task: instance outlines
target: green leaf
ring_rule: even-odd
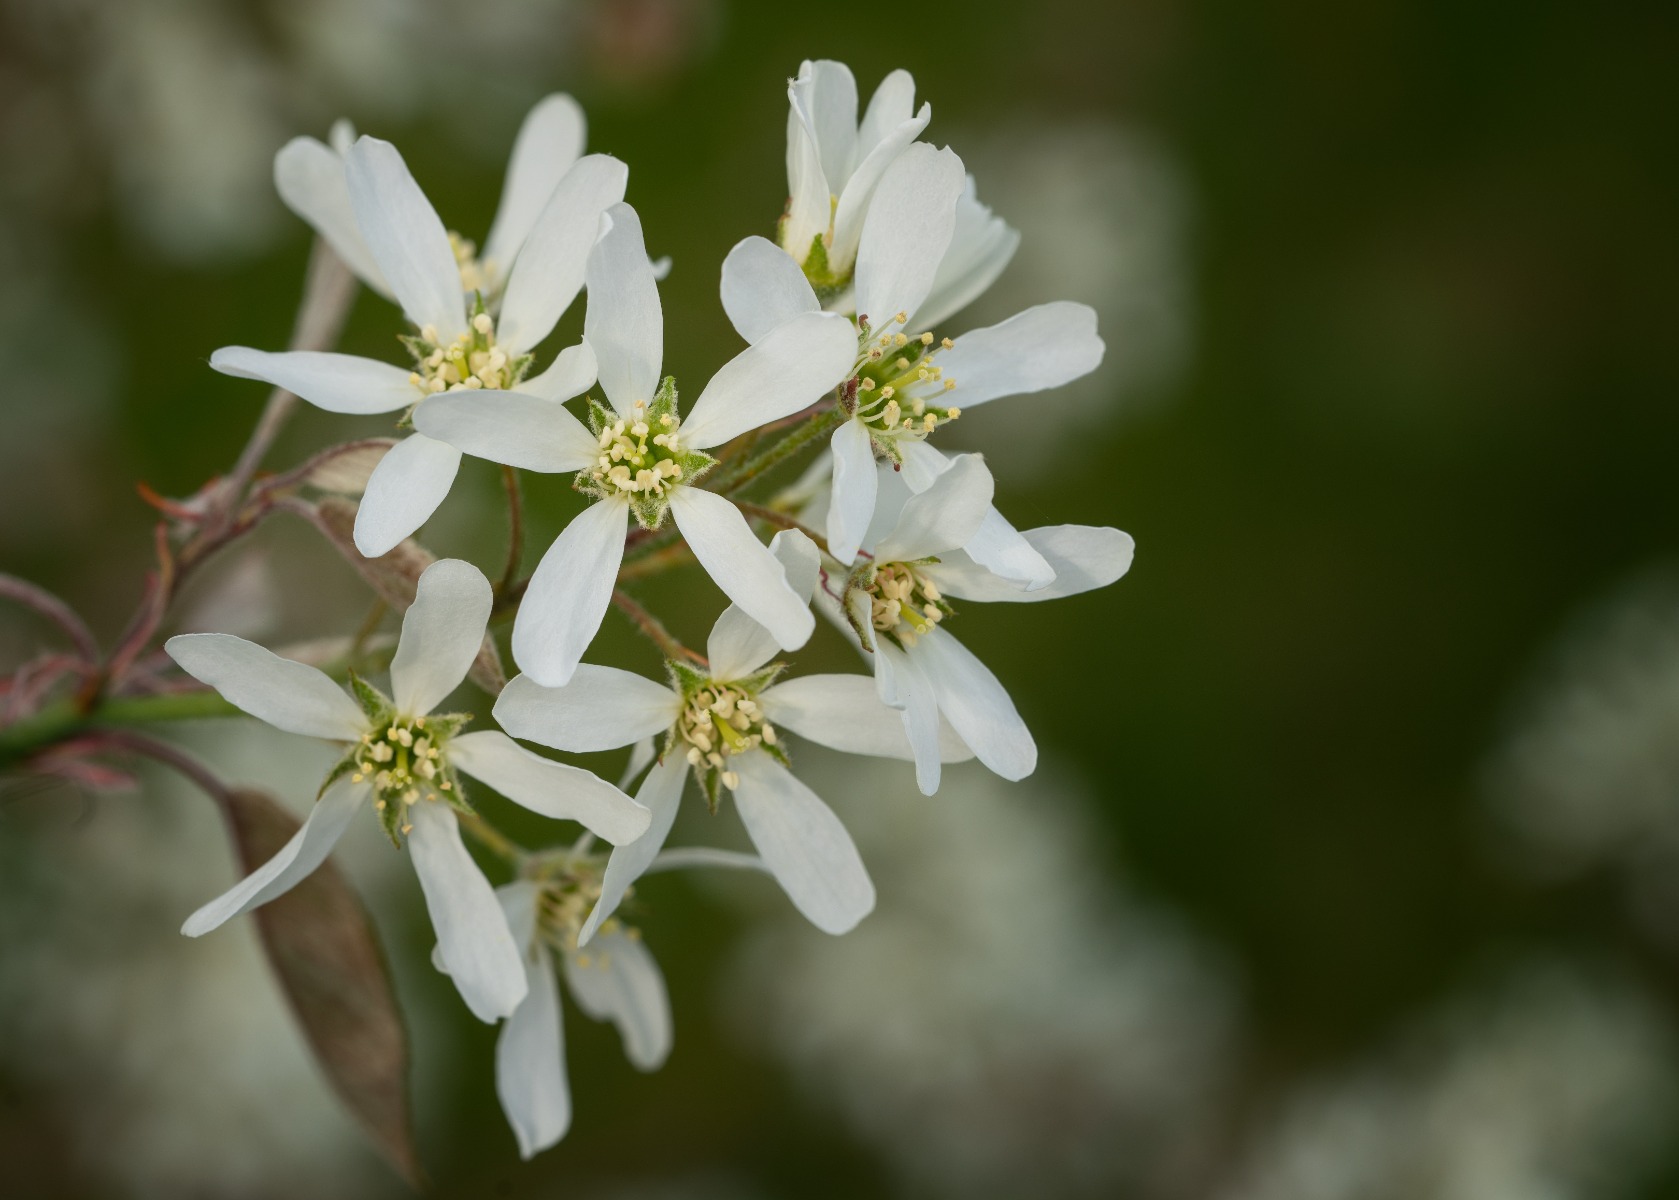
[[[406,1032],[376,932],[358,897],[329,859],[293,890],[254,911],[263,946],[310,1047],[336,1092],[392,1167],[417,1191],[423,1183],[413,1136],[408,1091],[408,1045]],[[223,802],[237,852],[248,871],[270,859],[298,830],[298,820],[261,791],[240,788],[227,794]]]

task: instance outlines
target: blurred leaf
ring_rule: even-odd
[[[385,555],[372,559],[364,557],[354,544],[353,533],[357,504],[335,496],[324,498],[316,507],[318,528],[379,596],[396,611],[405,612],[415,599],[419,576],[437,559],[413,538],[406,539]],[[506,683],[505,671],[493,637],[487,630],[468,677],[491,696],[498,695]]]
[[[412,1186],[419,1188],[421,1174],[413,1140],[407,1088],[408,1060],[407,1038],[382,952],[368,916],[358,897],[329,858],[305,882],[255,911],[264,947],[314,1052],[335,1089],[394,1168]],[[265,862],[296,833],[300,822],[263,792],[241,788],[228,793],[225,801],[237,848],[247,871]]]

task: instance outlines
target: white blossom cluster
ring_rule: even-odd
[[[845,825],[795,773],[799,738],[848,753],[911,762],[922,793],[938,790],[942,763],[974,758],[1008,781],[1033,772],[1037,747],[1000,680],[951,632],[966,603],[1042,601],[1106,586],[1129,569],[1133,541],[1120,530],[1068,524],[1020,531],[998,511],[984,458],[940,449],[943,428],[975,404],[1050,389],[1093,371],[1104,354],[1093,310],[1076,303],[1039,304],[989,328],[961,330],[960,311],[997,281],[1019,236],[984,205],[956,152],[921,141],[932,119],[908,72],[893,71],[862,108],[851,71],[837,62],[806,62],[789,85],[788,200],[775,236],[743,239],[722,263],[721,304],[744,342],[685,406],[664,367],[660,269],[649,259],[624,162],[585,150],[585,118],[569,96],[551,96],[532,109],[515,142],[498,211],[482,243],[446,227],[391,144],[338,127],[329,144],[297,138],[275,158],[278,192],[367,286],[399,305],[407,324],[391,362],[327,352],[222,348],[210,362],[221,373],[266,381],[333,413],[395,415],[402,437],[374,466],[354,520],[354,547],[370,559],[396,552],[446,500],[464,454],[522,471],[568,475],[589,503],[552,542],[523,586],[492,585],[476,565],[449,558],[426,567],[403,621],[386,691],[352,674],[348,683],[227,634],[181,634],[166,644],[173,661],[247,714],[342,748],[305,825],[273,859],[186,921],[194,937],[282,894],[320,865],[358,811],[371,808],[394,842],[409,849],[437,935],[436,960],[480,1020],[504,1022],[496,1053],[499,1098],[526,1157],[558,1142],[570,1124],[557,977],[587,1015],[616,1023],[635,1066],[656,1069],[672,1048],[670,1008],[660,969],[618,909],[643,873],[683,865],[747,866],[767,871],[814,926],[842,935],[873,909],[875,888]],[[729,600],[701,655],[682,646],[621,589],[629,577],[693,559]],[[503,849],[514,879],[494,889],[462,841],[483,826],[467,794],[479,782],[545,818],[581,823],[584,836],[562,849]],[[494,700],[495,727],[467,730],[472,714],[438,710],[485,652],[488,627],[511,613],[511,654],[520,671]],[[734,806],[757,854],[664,846],[691,776],[712,810]],[[668,657],[663,681],[585,660],[608,608],[618,603]],[[800,675],[785,660],[812,638],[818,612],[856,647],[866,672]],[[521,746],[514,738],[572,754],[631,746],[633,793]],[[742,491],[819,438],[828,448],[793,489],[753,502]],[[582,340],[555,352],[548,346],[558,321],[586,292]]]

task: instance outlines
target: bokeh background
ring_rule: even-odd
[[[800,760],[856,834],[881,890],[876,914],[839,941],[803,925],[766,880],[660,876],[643,887],[643,930],[670,979],[677,1049],[655,1077],[628,1067],[612,1030],[568,1014],[576,1124],[562,1146],[522,1166],[493,1099],[491,1040],[426,964],[430,941],[412,874],[368,822],[338,856],[375,911],[412,1029],[420,1149],[442,1197],[1137,1197],[1146,1200],[1606,1200],[1679,1195],[1679,363],[1675,353],[1677,21],[1672,7],[1399,2],[1236,5],[1058,0],[868,10],[736,0],[5,0],[0,5],[0,567],[56,588],[112,638],[137,597],[152,518],[134,484],[183,496],[233,461],[264,394],[205,365],[220,344],[281,345],[298,295],[309,237],[271,192],[273,150],[342,116],[397,143],[450,225],[475,235],[489,223],[513,132],[531,101],[562,88],[585,104],[592,148],[624,157],[653,254],[667,254],[667,365],[692,389],[739,346],[715,299],[720,258],[742,235],[770,231],[784,197],[785,80],[806,56],[848,60],[865,90],[903,65],[935,108],[929,139],[954,146],[1025,242],[1003,281],[949,333],[1058,297],[1094,304],[1109,348],[1102,370],[1065,390],[971,412],[951,434],[988,455],[1016,523],[1114,523],[1137,536],[1137,566],[1113,589],[1046,607],[964,610],[960,632],[1010,686],[1044,753],[1037,776],[1011,787],[974,768],[922,799],[904,771],[810,752]],[[405,1194],[322,1082],[244,922],[192,943],[173,930],[234,873],[214,808],[161,774],[126,796],[26,789],[0,803],[0,1163],[7,1197],[385,1197]],[[172,622],[285,642],[353,629],[367,596],[338,558],[282,517],[202,580]],[[301,810],[319,775],[295,742],[231,721],[173,732],[235,780],[266,785]],[[494,470],[474,463],[423,537],[436,550],[499,564],[505,541]],[[698,641],[720,603],[695,575],[648,591]],[[269,464],[381,427],[306,411]],[[383,355],[394,310],[364,293],[342,346]],[[576,506],[562,479],[530,485],[536,550]],[[653,670],[653,656],[611,617],[593,657]],[[685,816],[681,837],[728,846],[741,836],[730,814]],[[0,655],[21,662],[41,630],[0,612]],[[851,660],[823,633],[800,664],[838,670]]]

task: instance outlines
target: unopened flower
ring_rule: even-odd
[[[654,815],[648,833],[612,852],[599,902],[580,933],[585,944],[659,852],[672,826],[687,779],[692,773],[713,808],[730,795],[761,858],[802,914],[828,933],[844,933],[873,908],[875,891],[850,837],[831,809],[792,773],[783,730],[844,752],[907,759],[913,754],[898,715],[880,702],[867,676],[815,675],[781,681],[775,637],[738,607],[730,606],[710,631],[707,667],[671,661],[668,685],[619,669],[583,664],[564,688],[544,688],[525,675],[512,680],[497,701],[496,718],[514,735],[571,752],[606,750],[663,734],[663,751],[636,794]],[[795,532],[782,532],[771,544],[801,594],[808,597],[819,576],[819,558],[810,540]],[[949,733],[933,750],[956,762],[970,753]]]
[[[926,465],[910,481],[918,491],[929,485],[946,460],[925,441],[968,407],[1004,396],[1055,388],[1096,368],[1104,354],[1093,309],[1061,301],[1031,308],[995,326],[941,339],[920,313],[944,314],[965,298],[988,272],[987,262],[1013,243],[979,211],[956,154],[916,143],[900,156],[880,183],[863,229],[856,267],[855,298],[859,348],[854,370],[855,389],[846,391],[849,418],[832,436],[834,484],[826,530],[830,551],[842,563],[851,564],[875,508],[876,456],[903,466],[913,458]],[[761,237],[737,244],[724,263],[722,293],[735,328],[749,341],[766,336],[793,317],[820,307],[818,296],[791,261]],[[1001,515],[991,510],[969,551],[999,573],[1036,589],[1050,583],[1051,570]],[[948,261],[947,293],[930,305],[928,299]],[[970,243],[958,252],[952,238],[959,227],[969,230]]]
[[[713,376],[685,417],[679,415],[674,380],[660,380],[664,324],[654,272],[646,256],[639,219],[628,204],[607,210],[605,231],[588,259],[585,340],[597,359],[600,384],[611,406],[592,403],[593,433],[559,406],[523,397],[471,393],[440,397],[415,413],[420,431],[476,456],[536,471],[577,473],[576,486],[597,499],[558,536],[531,577],[514,626],[511,649],[521,669],[538,683],[557,688],[568,681],[601,623],[615,583],[631,514],[643,528],[657,529],[669,513],[697,558],[728,598],[772,631],[782,649],[800,647],[814,628],[808,605],[786,584],[780,564],[756,537],[736,506],[721,496],[694,486],[716,461],[704,451],[807,407],[846,378],[855,356],[855,338],[848,320],[831,314],[802,313],[738,355]]]
[[[647,829],[651,814],[620,791],[584,770],[544,759],[520,747],[501,731],[460,732],[471,716],[431,711],[461,683],[479,650],[492,604],[491,586],[477,568],[459,560],[440,560],[422,574],[392,662],[390,697],[354,678],[350,694],[314,667],[277,657],[256,644],[226,634],[189,634],[170,638],[165,649],[184,671],[214,688],[232,705],[282,730],[344,744],[345,754],[323,783],[318,800],[300,831],[263,866],[188,918],[182,932],[197,937],[293,888],[326,858],[358,810],[371,805],[390,837],[410,850],[443,955],[470,1009],[486,1022],[510,1014],[526,992],[520,956],[486,880],[462,844],[456,812],[470,812],[459,775],[475,777],[530,810],[557,819],[575,820],[614,845],[635,839]]]
[[[838,61],[804,61],[796,78],[790,82],[787,157],[789,200],[778,231],[780,244],[818,290],[833,296],[844,291],[851,276],[865,215],[884,172],[931,121],[930,104],[914,109],[915,82],[906,70],[894,70],[881,82],[859,123],[857,85],[849,68]]]
[[[946,627],[956,610],[950,601],[1036,601],[1076,594],[1112,583],[1130,568],[1133,540],[1120,530],[1068,525],[1030,530],[1020,537],[1053,569],[1053,582],[1035,591],[979,562],[970,549],[991,512],[992,479],[977,455],[961,455],[923,491],[915,493],[887,463],[879,468],[880,501],[859,562],[846,581],[841,600],[818,594],[829,615],[846,623],[872,661],[880,700],[902,712],[904,728],[914,752],[919,787],[930,795],[939,785],[945,723],[986,767],[1008,780],[1022,779],[1036,767],[1036,745],[1002,684]]]
[[[595,379],[595,359],[585,343],[564,350],[548,370],[530,377],[533,348],[546,337],[582,287],[585,262],[600,227],[600,213],[623,197],[628,168],[606,155],[579,158],[555,180],[525,160],[538,154],[522,136],[490,248],[511,254],[505,266],[460,256],[462,243],[441,222],[393,145],[364,135],[343,152],[341,174],[361,246],[417,331],[403,340],[413,360],[409,368],[346,354],[309,351],[270,353],[243,347],[225,347],[212,355],[211,366],[225,373],[274,383],[329,411],[354,414],[405,412],[407,426],[428,399],[452,391],[498,391],[553,406],[586,390]],[[355,524],[355,545],[370,558],[385,554],[424,523],[447,495],[459,466],[460,450],[420,433],[404,439],[382,459],[369,481]],[[331,150],[306,151],[328,184],[336,178],[318,156]],[[548,191],[538,204],[536,194],[546,182]]]

